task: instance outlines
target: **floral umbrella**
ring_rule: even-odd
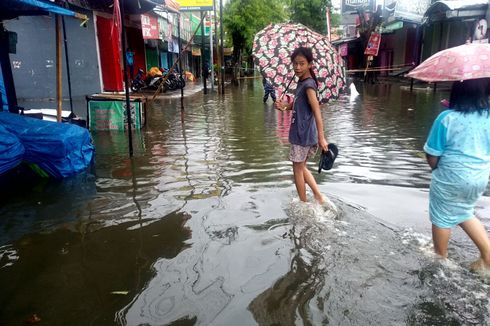
[[[332,99],[338,98],[339,94],[345,87],[345,79],[343,62],[340,56],[326,38],[325,36],[313,31],[301,24],[285,23],[279,24],[271,24],[256,34],[254,39],[253,48],[253,54],[255,63],[259,68],[263,76],[277,89],[283,93],[294,90],[297,84],[294,76],[294,72],[290,57],[295,48],[302,46],[312,48],[314,58],[313,67],[318,83],[319,99],[320,103],[325,103]],[[288,89],[287,87],[292,79],[293,80]]]
[[[446,49],[436,53],[427,59],[410,72],[406,76],[429,82],[446,81],[459,81],[471,79],[486,78],[490,77],[490,44],[486,44],[472,43]]]

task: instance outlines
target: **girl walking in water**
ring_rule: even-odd
[[[432,224],[432,234],[435,252],[446,259],[449,238],[453,227],[458,225],[464,230],[479,249],[481,257],[469,267],[474,270],[490,270],[490,240],[484,226],[474,215],[475,204],[486,189],[489,180],[490,166],[490,78],[455,81],[452,87],[449,104],[449,110],[444,111],[436,118],[424,147],[429,165],[432,169],[432,178],[430,188],[430,200],[429,211]]]
[[[293,163],[294,182],[301,201],[306,202],[306,183],[312,189],[315,200],[322,205],[325,200],[320,192],[317,184],[313,176],[307,167],[306,163],[308,158],[314,156],[319,146],[324,151],[328,151],[328,144],[323,132],[323,125],[319,102],[317,96],[317,83],[312,68],[313,59],[312,48],[300,47],[295,49],[291,56],[295,74],[299,79],[293,103],[286,103],[281,100],[276,102],[275,107],[280,110],[293,110],[289,134],[289,141],[291,144],[289,158]]]

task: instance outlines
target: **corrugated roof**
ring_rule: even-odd
[[[438,1],[432,4],[427,10],[424,16],[426,21],[435,20],[445,19],[449,18],[448,12],[455,12],[456,14],[451,16],[452,18],[462,16],[475,16],[484,15],[488,7],[488,0],[453,0],[451,1],[447,0],[445,1]]]
[[[447,7],[447,9],[451,10],[469,8],[476,7],[480,7],[488,4],[488,0],[447,0],[443,1],[438,1],[431,5],[431,6],[428,11],[433,7],[438,6],[443,6]]]

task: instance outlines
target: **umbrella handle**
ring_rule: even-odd
[[[282,100],[282,99],[288,90],[290,86],[290,85],[294,79],[295,76],[293,75],[286,88],[284,92],[283,91],[280,97],[281,102]]]

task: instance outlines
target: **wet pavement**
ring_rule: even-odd
[[[149,111],[146,128],[133,134],[134,158],[128,158],[127,136],[120,132],[93,132],[97,153],[95,170],[66,181],[41,183],[26,191],[11,193],[4,197],[0,212],[0,323],[18,325],[34,314],[48,325],[322,325],[484,325],[490,322],[489,283],[466,269],[478,252],[460,230],[455,230],[450,246],[450,260],[442,264],[432,253],[427,207],[430,170],[425,162],[422,146],[433,120],[442,109],[438,103],[448,93],[410,92],[396,84],[358,85],[359,97],[346,96],[322,109],[327,138],[339,146],[340,154],[333,169],[315,176],[322,192],[331,198],[341,211],[335,219],[323,206],[299,203],[292,180],[292,170],[287,158],[287,135],[291,112],[274,111],[271,102],[263,104],[261,81],[248,80],[237,87],[227,87],[225,97],[197,92],[184,98],[182,111],[180,98],[160,98]],[[490,199],[485,196],[476,209],[486,227],[490,228]],[[315,158],[309,165],[312,171],[317,170]]]

